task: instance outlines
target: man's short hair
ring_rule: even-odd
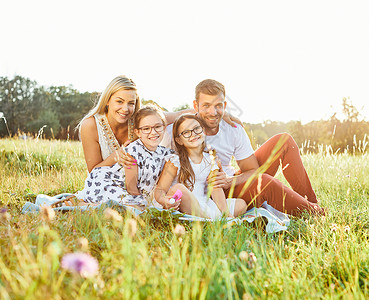
[[[223,94],[224,98],[225,96],[225,90],[224,85],[217,81],[212,79],[207,79],[202,81],[196,86],[195,93],[195,98],[198,102],[200,93],[202,93],[208,95],[216,95]]]

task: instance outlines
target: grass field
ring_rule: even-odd
[[[113,214],[108,215],[102,211],[83,213],[78,212],[58,214],[53,219],[46,214],[38,215],[21,215],[20,210],[25,201],[33,201],[38,193],[53,195],[65,192],[73,192],[82,188],[87,173],[80,143],[55,141],[3,139],[0,143],[0,207],[7,207],[8,211],[0,211],[0,299],[85,299],[98,298],[121,299],[248,299],[256,298],[267,299],[320,299],[363,299],[369,297],[369,155],[330,154],[322,151],[318,154],[303,154],[303,160],[322,206],[329,210],[325,217],[304,216],[300,219],[293,219],[288,231],[275,234],[266,234],[261,223],[228,226],[222,221],[209,224],[195,223],[180,223],[185,227],[185,232],[175,228],[179,221],[165,214],[161,219],[153,219],[149,213],[138,219],[127,214],[121,219]],[[76,252],[85,252],[97,259],[99,266],[98,272],[90,276],[69,272],[60,265],[64,255]]]

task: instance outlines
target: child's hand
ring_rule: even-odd
[[[178,210],[181,202],[181,199],[176,201],[172,204],[168,201],[172,198],[168,196],[163,196],[160,200],[160,202],[159,202],[163,207],[165,209],[170,209],[175,208],[173,209]]]

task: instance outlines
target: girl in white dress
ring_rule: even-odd
[[[173,126],[173,136],[180,160],[181,167],[178,176],[178,182],[184,184],[188,189],[192,191],[198,201],[203,212],[210,218],[218,218],[224,214],[228,217],[238,216],[246,212],[247,208],[245,200],[232,198],[226,199],[224,192],[222,188],[212,188],[211,181],[208,185],[207,179],[211,172],[217,172],[219,168],[216,161],[216,158],[208,153],[204,152],[205,146],[205,135],[203,131],[202,121],[194,115],[186,114],[179,117],[175,122]]]

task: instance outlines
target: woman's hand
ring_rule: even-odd
[[[223,116],[223,120],[227,123],[231,125],[233,127],[237,127],[236,123],[237,123],[243,127],[243,124],[241,120],[225,111],[224,115]]]

